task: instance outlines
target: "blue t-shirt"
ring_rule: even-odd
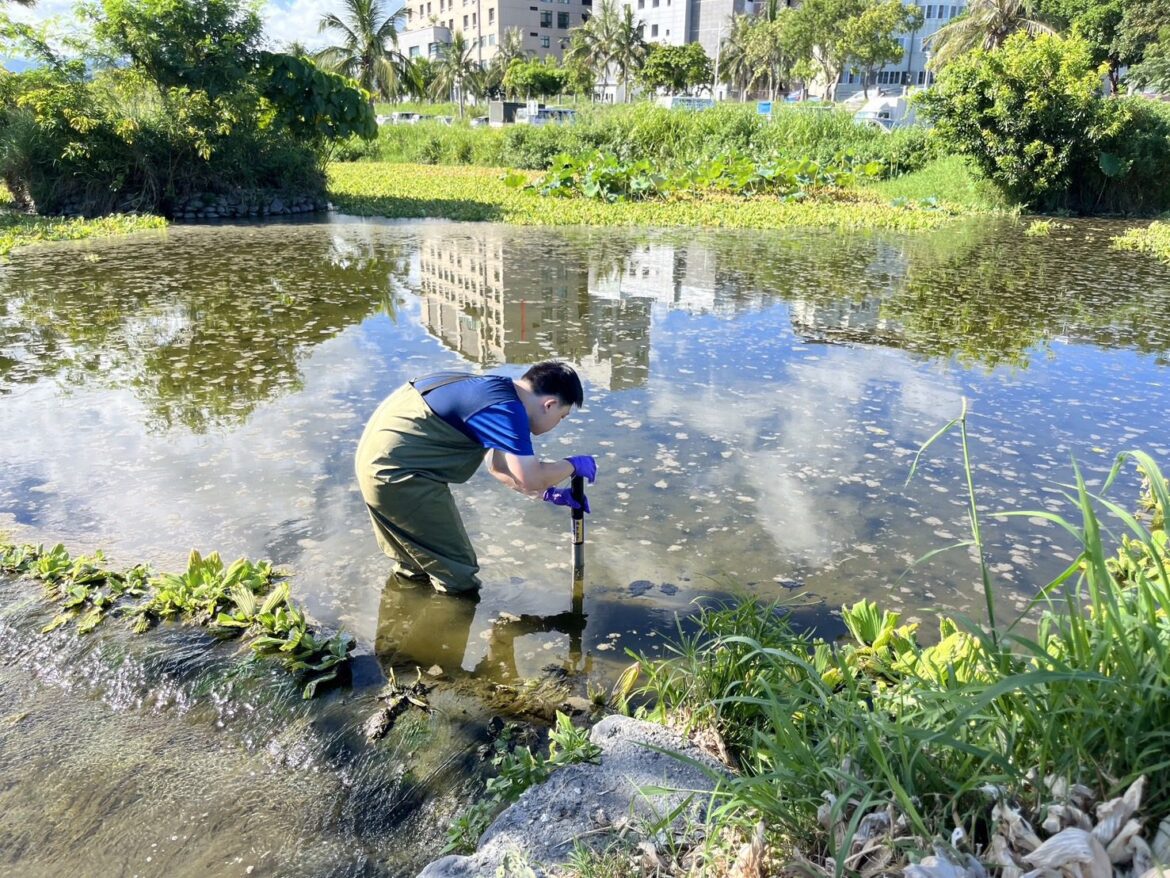
[[[447,372],[425,376],[412,382],[430,408],[446,422],[486,448],[502,450],[519,456],[534,456],[528,416],[517,394],[512,379],[494,375],[478,376]]]

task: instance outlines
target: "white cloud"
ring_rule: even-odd
[[[329,43],[329,36],[318,34],[318,24],[325,13],[342,11],[342,0],[268,0],[261,9],[266,41],[271,48],[281,48],[294,41],[301,43],[311,50],[322,48]],[[75,14],[76,0],[39,0],[33,7],[9,6],[6,11],[14,20],[31,24],[52,23],[54,30],[69,34],[81,33],[81,25]],[[397,8],[402,4],[392,3],[387,8]]]

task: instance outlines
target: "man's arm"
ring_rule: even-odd
[[[574,472],[573,464],[567,460],[551,461],[541,461],[534,455],[520,456],[498,450],[492,450],[488,455],[488,468],[493,477],[517,492],[536,497],[542,496],[546,489],[555,485],[570,477]]]

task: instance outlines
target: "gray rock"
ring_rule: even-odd
[[[579,764],[556,770],[547,783],[529,789],[491,824],[472,856],[447,856],[429,864],[417,878],[466,878],[495,875],[509,855],[529,864],[538,876],[546,874],[539,868],[566,863],[577,841],[599,849],[614,839],[622,830],[637,832],[677,808],[681,810],[670,827],[673,833],[703,825],[715,780],[726,775],[726,769],[663,726],[620,716],[608,716],[594,727],[589,738],[603,749],[599,764]],[[651,747],[679,753],[707,767],[707,771]],[[674,791],[655,793],[652,788]]]

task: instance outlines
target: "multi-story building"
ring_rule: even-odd
[[[899,93],[903,88],[913,86],[926,86],[933,83],[933,73],[927,69],[929,50],[924,46],[924,42],[947,23],[966,10],[966,0],[948,3],[915,3],[923,12],[924,19],[922,27],[912,33],[900,35],[904,55],[899,63],[884,66],[873,73],[869,83],[871,96],[877,91]],[[837,90],[837,99],[844,99],[863,91],[862,74],[845,71]]]
[[[461,31],[474,50],[476,60],[485,65],[495,56],[507,30],[516,29],[522,34],[523,48],[536,58],[552,56],[560,59],[568,45],[570,29],[579,26],[592,15],[592,0],[408,0],[403,10],[407,20],[406,29],[398,36],[398,50],[407,57],[437,57],[441,46],[450,43],[454,34]]]

